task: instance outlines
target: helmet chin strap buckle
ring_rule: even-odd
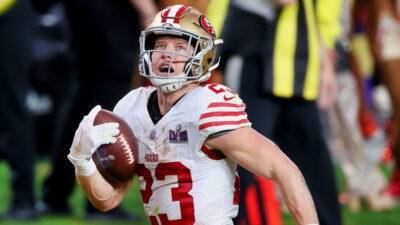
[[[200,76],[201,75],[203,71],[201,67],[197,67],[197,69],[196,67],[194,71],[195,75],[196,76]]]

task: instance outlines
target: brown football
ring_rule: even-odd
[[[138,151],[136,139],[129,125],[120,117],[114,113],[107,110],[102,109],[97,115],[94,121],[94,125],[97,125],[109,122],[118,122],[120,132],[117,137],[117,141],[113,144],[101,145],[92,156],[97,168],[103,176],[111,183],[126,182],[134,176],[138,158]]]

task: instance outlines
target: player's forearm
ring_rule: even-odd
[[[93,206],[102,211],[107,211],[112,209],[116,207],[120,203],[122,199],[121,190],[116,189],[104,179],[100,173],[96,169],[95,173],[89,176],[83,176],[76,173],[76,176],[78,183],[82,188],[88,197]]]
[[[263,136],[253,129],[248,127],[243,127],[221,136],[208,139],[205,144],[211,149],[216,149],[220,150],[231,159],[237,162],[249,171],[262,177],[275,180],[281,187],[285,199],[295,221],[299,224],[318,224],[318,220],[312,198],[306,186],[301,173],[295,164],[271,141]]]
[[[318,224],[318,219],[313,201],[304,179],[301,173],[297,167],[293,164],[292,164],[281,170],[280,174],[274,175],[274,180],[279,184],[284,199],[290,212],[296,223],[300,225],[313,224]]]

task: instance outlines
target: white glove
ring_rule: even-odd
[[[92,155],[100,145],[114,143],[118,140],[115,136],[119,134],[119,123],[114,122],[104,123],[99,125],[93,126],[94,120],[101,108],[98,104],[90,111],[88,115],[84,117],[75,133],[74,139],[70,148],[70,154],[68,154],[68,158],[75,167],[78,174],[85,176],[89,176],[93,174],[96,170],[96,166],[92,159]]]

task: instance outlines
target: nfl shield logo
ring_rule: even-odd
[[[154,140],[156,136],[156,130],[153,129],[153,131],[152,129],[149,135],[150,140]]]

